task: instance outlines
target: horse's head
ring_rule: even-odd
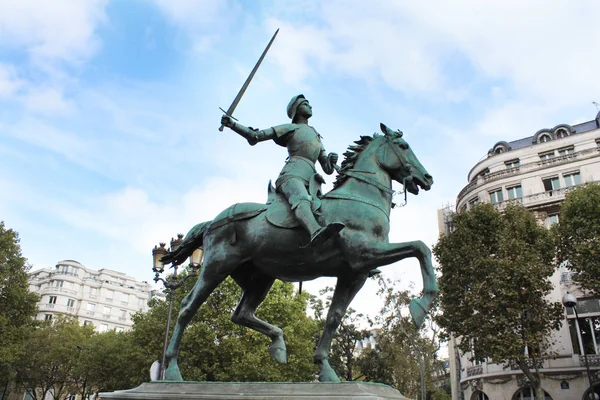
[[[385,142],[380,147],[381,150],[379,159],[379,163],[383,169],[387,171],[392,179],[404,185],[404,189],[413,194],[418,194],[420,187],[425,190],[429,190],[433,182],[433,178],[421,164],[406,141],[402,138],[403,134],[400,130],[394,132],[381,122],[380,127],[385,136],[380,138]]]

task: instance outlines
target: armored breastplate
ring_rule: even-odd
[[[322,149],[322,145],[318,134],[314,128],[304,124],[299,124],[296,130],[287,141],[287,146],[290,157],[295,156],[300,156],[310,160],[314,163],[316,162]]]

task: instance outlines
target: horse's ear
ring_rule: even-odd
[[[382,123],[380,123],[380,127],[381,131],[386,135],[384,136],[390,136],[392,133],[386,125]]]

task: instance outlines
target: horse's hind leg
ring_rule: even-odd
[[[272,342],[269,348],[270,354],[273,358],[281,363],[287,363],[287,352],[283,336],[283,332],[280,328],[261,320],[255,316],[255,312],[259,305],[263,302],[274,282],[274,278],[265,275],[246,265],[238,269],[232,276],[243,290],[243,296],[231,318],[234,323],[244,326],[257,331],[271,338]]]
[[[320,369],[319,378],[320,382],[339,382],[340,380],[336,373],[330,365],[328,360],[333,337],[345,314],[349,305],[357,293],[363,286],[368,276],[368,271],[361,274],[342,277],[338,279],[330,307],[327,314],[324,330],[314,353],[314,362],[319,365]]]
[[[229,270],[219,265],[219,274],[215,265],[211,263],[204,263],[199,277],[191,292],[183,299],[177,321],[166,352],[166,362],[168,367],[165,371],[164,380],[179,381],[183,381],[177,362],[177,358],[182,337],[185,329],[199,308],[214,290],[229,274],[222,270]]]

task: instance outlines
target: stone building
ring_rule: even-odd
[[[509,142],[501,141],[493,145],[486,158],[474,165],[468,174],[468,184],[458,193],[455,211],[462,212],[478,202],[490,202],[501,210],[509,203],[520,203],[535,213],[539,221],[547,227],[558,222],[560,207],[567,192],[577,186],[592,182],[600,183],[600,112],[595,119],[575,125],[561,124],[549,129],[542,129],[531,136]],[[553,359],[544,359],[539,365],[542,376],[542,386],[547,394],[546,399],[562,400],[585,399],[589,386],[585,363],[587,359],[593,380],[597,379],[600,366],[600,301],[585,293],[571,281],[570,272],[561,266],[551,278],[554,288],[550,296],[553,301],[560,301],[568,291],[578,298],[579,321],[571,309],[565,310],[563,327],[555,333],[556,344],[552,349],[558,356]],[[528,386],[523,374],[516,366],[505,368],[504,364],[472,362],[468,354],[458,354],[452,341],[449,348],[453,400],[463,398],[469,400],[498,399],[517,400],[534,398],[532,389]],[[439,210],[438,218],[441,233],[453,230],[450,208]],[[600,394],[600,388],[596,384],[595,388]]]
[[[75,260],[62,260],[53,268],[43,268],[30,273],[29,282],[30,291],[40,294],[40,300],[38,304],[39,311],[36,317],[37,320],[51,319],[58,313],[76,316],[82,325],[93,325],[97,331],[115,330],[120,331],[129,329],[132,325],[131,314],[140,311],[148,311],[148,302],[152,297],[159,295],[148,282],[142,282],[121,272],[107,269],[91,270]]]

